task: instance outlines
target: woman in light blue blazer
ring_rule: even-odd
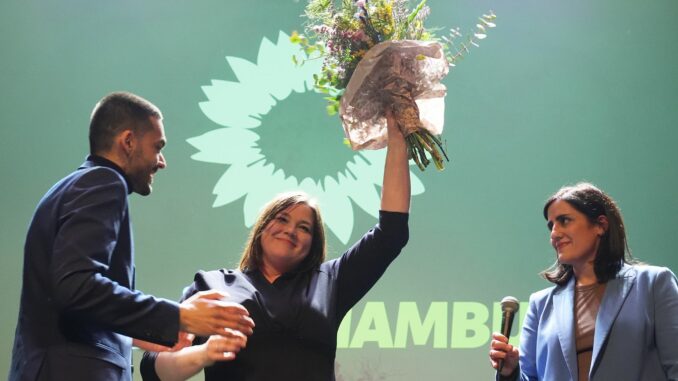
[[[541,274],[556,286],[531,294],[527,313],[523,324],[519,350],[508,343],[506,336],[495,333],[490,345],[490,362],[496,370],[501,362],[503,366],[497,380],[585,380],[643,381],[678,380],[678,283],[674,274],[667,268],[643,265],[632,260],[627,245],[623,221],[618,207],[610,197],[591,184],[581,183],[574,186],[562,188],[547,200],[544,209],[552,245],[557,255],[556,264]]]

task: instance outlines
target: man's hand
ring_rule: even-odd
[[[203,336],[220,335],[224,334],[224,329],[227,328],[239,331],[246,335],[250,335],[253,333],[254,323],[250,317],[248,311],[240,304],[226,301],[229,295],[216,291],[203,291],[195,294],[180,304],[180,324],[181,330]]]

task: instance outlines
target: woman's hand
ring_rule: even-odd
[[[178,337],[178,341],[173,347],[169,347],[161,345],[138,339],[133,339],[133,346],[149,352],[163,352],[167,351],[174,352],[182,349],[191,345],[194,339],[194,335],[186,332],[180,331]]]
[[[511,375],[518,365],[519,357],[519,349],[508,343],[508,337],[496,332],[492,334],[492,339],[490,345],[490,350],[489,355],[491,364],[494,369],[498,369],[500,360],[504,361],[501,373],[502,376],[507,376]]]
[[[155,361],[155,369],[159,378],[164,381],[184,381],[198,373],[204,368],[212,365],[218,361],[229,361],[235,359],[236,355],[241,349],[245,347],[247,340],[247,336],[239,331],[227,328],[223,330],[221,335],[212,335],[204,344],[191,346],[175,352],[168,351],[159,353]]]
[[[202,345],[204,350],[204,366],[210,366],[219,361],[229,361],[235,359],[237,353],[246,346],[247,340],[247,336],[240,332],[239,331],[226,328],[222,335],[213,335]]]

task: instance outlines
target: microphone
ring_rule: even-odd
[[[501,330],[501,334],[507,337],[507,340],[510,336],[511,330],[515,314],[519,308],[519,301],[515,297],[507,296],[502,299],[501,303],[502,315]],[[499,365],[497,369],[497,375],[502,371],[504,363],[503,359],[499,360]]]

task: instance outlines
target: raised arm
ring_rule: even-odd
[[[410,203],[410,176],[408,162],[406,142],[391,114],[387,115],[388,141],[383,180],[381,204],[381,210],[378,224],[370,230],[337,260],[327,262],[331,265],[330,270],[336,272],[339,297],[337,301],[337,310],[340,318],[365,295],[382,275],[391,262],[396,258],[409,239],[408,222],[408,215]]]
[[[387,117],[388,139],[387,152],[385,164],[383,182],[381,202],[381,209],[385,211],[408,213],[410,205],[410,174],[408,162],[407,144],[397,125],[397,123],[389,111]]]

